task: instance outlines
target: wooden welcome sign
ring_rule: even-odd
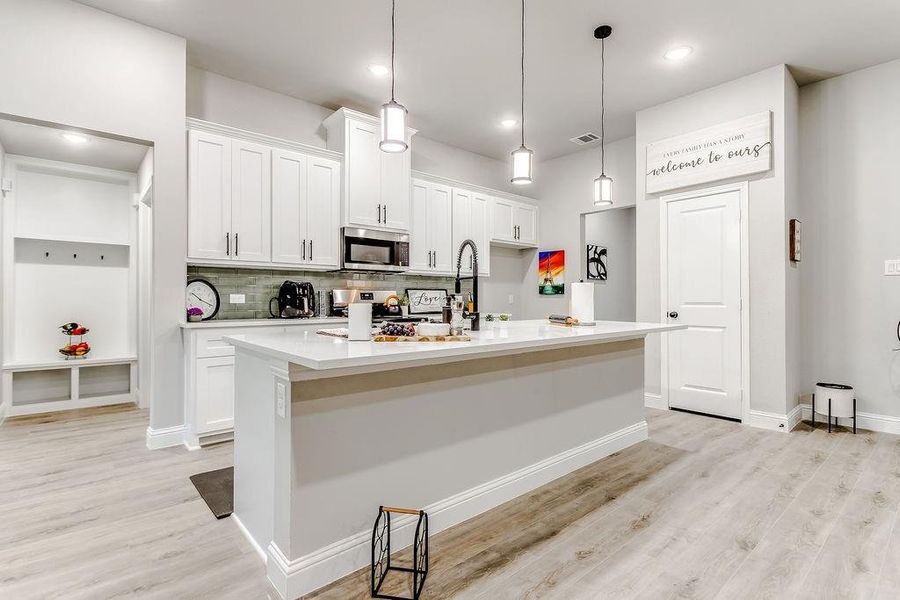
[[[763,172],[771,169],[771,111],[766,111],[686,134],[647,144],[646,192],[650,194],[727,178]]]

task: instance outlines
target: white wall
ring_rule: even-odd
[[[586,278],[586,243],[593,243],[606,247],[608,254],[607,258],[608,280],[594,282],[594,316],[595,320],[634,321],[636,316],[636,220],[635,209],[633,206],[585,214],[584,219],[584,239],[577,259],[580,265],[581,277]]]
[[[900,61],[894,61],[800,88],[801,204],[803,215],[803,259],[800,265],[802,284],[802,390],[809,394],[817,380],[839,381],[855,386],[859,411],[900,417],[900,354],[891,350],[900,346],[895,333],[900,313],[900,277],[883,277],[883,260],[900,258],[900,206],[896,192],[897,170],[900,163]]]
[[[186,241],[186,162],[184,129],[185,107],[185,40],[67,0],[0,0],[0,22],[10,24],[0,36],[0,70],[5,84],[0,85],[0,112],[125,136],[154,143],[156,192],[153,291],[154,313],[151,424],[155,429],[183,423],[182,346],[178,322],[183,319]]]
[[[535,185],[541,208],[539,228],[541,250],[566,250],[566,283],[578,281],[583,275],[581,236],[581,214],[593,211],[593,181],[600,173],[600,158],[599,147],[595,145],[585,150],[538,164],[535,169]],[[615,206],[633,206],[635,202],[634,173],[635,138],[627,138],[606,144],[606,172],[614,181],[613,193]],[[528,258],[527,274],[523,282],[524,318],[543,318],[552,313],[566,313],[568,309],[568,296],[542,296],[538,294],[538,252],[523,252]]]
[[[796,403],[787,386],[786,265],[787,261],[785,204],[786,180],[786,153],[792,150],[785,137],[786,111],[794,109],[786,101],[788,82],[794,83],[783,64],[749,76],[638,112],[636,118],[637,273],[637,318],[641,321],[660,322],[664,307],[660,306],[660,258],[659,197],[645,193],[646,145],[651,142],[766,110],[773,111],[773,169],[767,173],[751,177],[749,186],[750,328],[751,409],[783,414]],[[659,338],[648,338],[646,374],[647,393],[659,393],[660,379]]]

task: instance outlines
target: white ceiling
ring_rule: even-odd
[[[136,172],[149,147],[134,143],[85,134],[88,140],[85,144],[74,144],[61,136],[63,130],[45,126],[0,119],[0,142],[6,153],[130,172]]]
[[[635,111],[782,63],[789,63],[801,84],[900,57],[900,2],[893,0],[627,0],[600,2],[595,0],[529,0],[527,7],[527,141],[539,161],[582,149],[568,141],[572,136],[599,129],[599,43],[591,34],[597,25],[608,23],[615,29],[607,44],[607,140],[633,135]],[[389,78],[377,79],[366,68],[371,63],[389,64],[390,0],[93,0],[81,2],[187,38],[188,61],[195,66],[333,108],[346,105],[374,113],[389,94]],[[503,160],[517,145],[518,132],[499,129],[499,119],[518,115],[519,5],[518,0],[398,0],[397,5],[397,99],[409,108],[411,124],[425,136]],[[681,44],[694,46],[694,53],[680,64],[671,64],[661,57],[667,48]]]

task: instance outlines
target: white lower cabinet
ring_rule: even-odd
[[[183,333],[185,352],[185,445],[194,450],[205,444],[233,438],[235,392],[234,385],[235,363],[233,347],[224,340],[226,336],[244,333],[273,333],[287,331],[298,334],[315,335],[315,331],[324,327],[336,327],[345,326],[341,320],[317,321],[275,321],[273,325],[266,324],[249,327],[224,324],[220,327],[210,324],[185,326]]]

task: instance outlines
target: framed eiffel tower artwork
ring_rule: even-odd
[[[543,251],[539,252],[538,277],[539,284],[538,289],[540,295],[561,295],[565,293],[565,285],[564,281],[565,269],[565,250],[554,250],[552,251]]]

